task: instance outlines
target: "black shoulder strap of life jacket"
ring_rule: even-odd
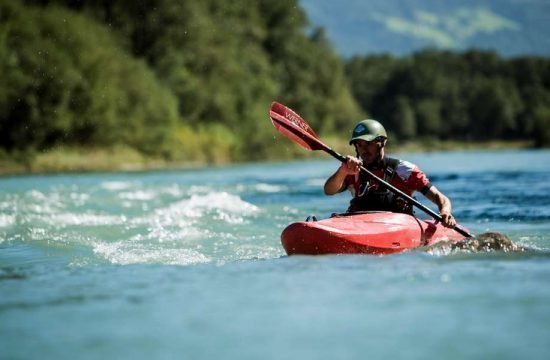
[[[398,166],[400,161],[397,159],[387,157],[385,159],[384,180],[389,183],[391,182],[395,174],[397,166]]]

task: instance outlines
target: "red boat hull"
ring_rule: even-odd
[[[333,217],[318,221],[295,222],[285,228],[281,235],[281,242],[288,255],[302,254],[307,255],[336,254],[391,254],[422,246],[429,246],[442,241],[454,242],[461,241],[465,237],[454,230],[445,227],[434,220],[421,220],[411,215],[387,212],[370,212],[359,214]]]

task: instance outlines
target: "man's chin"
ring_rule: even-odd
[[[371,165],[369,164],[374,164],[379,162],[381,158],[380,156],[373,155],[371,156],[362,156],[361,158],[364,166]]]

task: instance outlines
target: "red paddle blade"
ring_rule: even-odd
[[[285,136],[291,139],[307,150],[324,150],[328,147],[320,141],[315,133],[311,128],[308,123],[292,110],[289,108],[277,102],[273,102],[270,108],[269,115],[273,124],[278,131]]]

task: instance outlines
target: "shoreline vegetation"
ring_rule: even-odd
[[[27,157],[13,156],[0,155],[0,177],[7,177],[14,176],[71,173],[116,172],[141,172],[171,170],[188,170],[199,169],[207,167],[248,163],[252,161],[234,161],[223,159],[215,162],[202,160],[192,161],[172,161],[161,158],[146,156],[128,147],[104,148],[65,147],[35,154],[31,159]],[[532,141],[488,141],[482,142],[436,141],[412,142],[388,146],[388,153],[425,153],[446,151],[519,150],[534,149]],[[324,152],[303,150],[294,144],[288,143],[286,139],[282,139],[279,144],[282,151],[264,160],[267,162],[272,161],[286,161],[330,158]],[[342,154],[352,154],[352,149],[344,139],[326,138],[326,143]]]
[[[94,171],[138,171],[169,168],[188,168],[237,163],[323,157],[285,142],[272,127],[267,116],[271,101],[283,103],[304,117],[326,142],[342,153],[351,153],[346,137],[359,120],[369,118],[380,120],[390,135],[390,146],[408,151],[428,151],[455,149],[523,147],[543,148],[550,146],[550,58],[539,56],[504,58],[491,50],[469,49],[459,52],[428,48],[400,58],[387,54],[368,54],[345,59],[338,55],[321,28],[312,29],[298,0],[276,2],[269,0],[218,1],[149,0],[143,1],[0,0],[0,174]]]

